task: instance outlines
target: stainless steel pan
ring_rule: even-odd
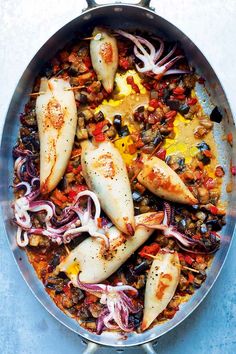
[[[96,25],[107,25],[114,28],[121,28],[130,31],[138,28],[147,31],[165,38],[180,41],[189,61],[207,81],[207,91],[199,87],[198,94],[207,113],[211,112],[212,104],[216,105],[222,110],[224,117],[221,125],[215,124],[214,134],[218,145],[220,163],[224,166],[225,171],[229,171],[231,159],[236,165],[236,150],[231,149],[227,143],[222,140],[222,135],[232,131],[236,142],[236,132],[234,122],[227,99],[219,80],[207,60],[193,42],[174,26],[156,14],[149,6],[150,0],[141,0],[137,5],[121,4],[114,4],[98,6],[94,0],[87,0],[88,8],[78,17],[66,25],[50,38],[38,52],[28,66],[21,78],[13,95],[5,121],[1,144],[1,156],[0,160],[1,170],[0,190],[1,210],[1,228],[4,228],[17,264],[26,282],[34,294],[46,309],[58,320],[70,329],[83,337],[89,344],[85,353],[91,353],[95,351],[98,345],[125,347],[143,345],[144,350],[150,353],[155,353],[150,342],[171,330],[181,322],[199,305],[214,283],[224,263],[233,236],[236,218],[236,193],[235,184],[233,188],[234,192],[227,195],[223,193],[223,198],[228,202],[227,215],[227,224],[221,233],[222,237],[221,247],[215,256],[212,266],[208,271],[207,279],[200,289],[194,294],[188,302],[182,305],[174,318],[141,334],[130,333],[125,340],[116,334],[104,333],[100,336],[88,332],[79,326],[77,322],[67,316],[57,308],[45,291],[43,285],[36,276],[32,267],[29,263],[25,252],[18,248],[15,241],[15,230],[10,221],[12,216],[10,204],[13,197],[12,189],[8,188],[12,184],[13,166],[11,152],[17,137],[19,125],[18,114],[22,112],[31,90],[34,79],[42,67],[52,56],[78,33],[82,33],[86,36],[90,34],[92,29]],[[224,180],[223,191],[231,176],[227,172]],[[208,92],[212,95],[210,102]]]

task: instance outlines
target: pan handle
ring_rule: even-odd
[[[150,354],[157,354],[157,353],[154,349],[152,343],[148,343],[141,345],[141,346],[145,352],[145,353]]]
[[[91,342],[83,341],[87,346],[85,350],[81,353],[84,354],[92,354],[96,352],[98,350],[99,346],[98,344]]]
[[[87,9],[86,7],[85,11],[88,10],[92,9],[93,8],[98,7],[102,4],[99,4],[95,1],[97,0],[86,0],[87,4]],[[141,0],[134,4],[135,5],[139,6],[149,9],[151,9],[150,4],[151,0]],[[121,2],[117,1],[118,5]],[[116,1],[114,2],[115,4],[116,2]]]
[[[97,344],[92,342],[82,341],[87,344],[87,348],[84,350],[82,354],[92,354],[96,352],[99,348],[100,346]],[[152,345],[152,343],[148,343],[141,345],[141,346],[145,353],[150,354],[157,354]]]

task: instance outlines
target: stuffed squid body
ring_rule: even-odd
[[[197,199],[193,195],[186,186],[176,172],[169,167],[164,161],[154,156],[149,159],[144,155],[143,160],[144,163],[141,171],[137,177],[138,181],[142,184],[154,194],[161,198],[171,201],[184,204],[188,204],[193,205],[198,203]]]
[[[110,141],[101,142],[98,146],[93,145],[90,141],[85,141],[81,143],[82,147],[81,162],[83,175],[89,188],[98,196],[102,208],[119,230],[128,235],[132,235],[134,232],[134,209],[130,185],[125,164],[119,152]]]
[[[92,65],[94,69],[97,74],[99,80],[101,80],[104,88],[108,93],[111,93],[113,89],[115,75],[117,70],[118,64],[118,52],[117,43],[115,37],[111,36],[107,31],[101,28],[96,27],[93,32],[94,39],[91,40],[90,45],[90,50]]]
[[[167,306],[170,301],[174,295],[178,284],[180,279],[180,265],[178,256],[176,252],[172,253],[158,254],[156,259],[153,262],[149,272],[146,284],[144,303],[144,310],[143,321],[141,327],[143,331],[147,329],[156,318]]]
[[[104,247],[101,241],[97,238],[89,237],[82,242],[60,263],[56,269],[56,273],[65,272],[72,282],[74,286],[77,286],[77,278],[80,273],[80,281],[87,283],[98,283],[105,280],[119,268],[149,237],[154,230],[145,226],[151,223],[161,223],[163,216],[163,212],[152,212],[136,216],[135,218],[137,226],[135,234],[127,239],[116,227],[112,227],[108,230],[108,234],[110,242],[110,249],[104,253]]]
[[[40,148],[40,188],[42,193],[47,193],[53,190],[57,185],[64,174],[73,146],[77,122],[77,110],[74,95],[72,91],[68,91],[71,87],[68,81],[62,79],[52,78],[51,79],[41,78],[40,92],[45,92],[38,96],[36,102],[36,113],[39,132]]]

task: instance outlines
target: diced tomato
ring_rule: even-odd
[[[76,197],[78,193],[74,190],[70,190],[68,193],[68,198],[69,196],[70,200],[72,200]]]
[[[144,82],[142,82],[142,85],[149,91],[150,91],[152,87],[151,87],[150,83]]]
[[[192,264],[194,261],[194,259],[188,255],[186,256],[185,257],[185,261],[188,265],[192,265]]]
[[[202,85],[205,83],[205,79],[202,77],[201,76],[198,80],[198,83]]]
[[[157,108],[159,107],[159,103],[157,99],[153,98],[155,99],[151,99],[149,103],[149,107],[150,106],[156,109]]]
[[[204,186],[209,190],[214,189],[216,186],[216,181],[214,180],[210,177],[208,178],[204,181]]]
[[[68,285],[64,285],[63,287],[63,291],[67,296],[67,297],[71,298],[71,296],[72,296],[70,287]]]
[[[203,257],[199,255],[197,255],[196,258],[196,262],[199,263],[204,263],[205,261],[204,257]]]
[[[95,136],[95,140],[96,142],[100,142],[105,141],[105,137],[104,133],[101,133]]]
[[[198,102],[197,98],[190,98],[187,100],[187,104],[190,106],[194,105]]]
[[[60,66],[58,65],[54,65],[53,68],[53,72],[54,74],[60,70]]]
[[[210,210],[211,214],[216,215],[218,214],[218,208],[216,206],[212,205],[210,208]]]
[[[173,90],[173,94],[176,95],[182,95],[185,91],[185,89],[183,87],[179,86],[174,89]]]
[[[184,100],[186,97],[184,94],[182,95],[175,95],[175,99],[180,100]]]
[[[144,246],[140,252],[139,253],[140,256],[144,258],[149,258],[147,259],[152,258],[147,256],[149,255],[155,255],[159,252],[160,248],[160,245],[156,243],[153,243],[148,246]]]
[[[146,189],[143,185],[138,182],[135,184],[135,189],[139,191],[140,193],[144,193]]]
[[[51,199],[54,203],[55,204],[60,207],[64,206],[63,205],[63,202],[58,199],[54,196],[52,194]]]
[[[102,228],[102,218],[98,217],[100,218],[97,218],[97,224],[99,228]]]
[[[233,144],[233,136],[231,132],[227,134],[227,140],[232,147]]]
[[[77,192],[78,193],[88,189],[86,185],[76,185],[74,188]]]
[[[177,112],[178,111],[172,110],[168,112],[165,114],[165,117],[168,119],[174,118],[176,116]]]
[[[128,146],[129,152],[131,155],[132,155],[136,153],[137,149],[136,145],[135,144],[131,144]]]
[[[93,136],[95,136],[95,140],[99,142],[99,141],[103,141],[105,140],[105,136],[102,131],[102,128],[109,122],[106,120],[102,120],[104,121],[99,122],[95,125],[95,129],[92,132]]]
[[[127,70],[129,68],[130,64],[128,60],[129,59],[123,58],[125,57],[121,57],[119,60],[119,66],[123,69]]]
[[[130,86],[131,84],[132,89],[137,93],[140,93],[140,90],[138,86],[134,81],[134,78],[132,76],[128,76],[126,79],[127,82]]]
[[[136,148],[140,148],[144,146],[145,145],[141,139],[139,139],[135,144]]]
[[[232,166],[231,168],[231,172],[234,177],[236,174],[236,166]]]
[[[88,69],[91,68],[91,64],[92,66],[91,61],[91,60],[89,56],[88,57],[84,57],[83,60],[83,62]]]
[[[78,167],[73,169],[73,172],[76,176],[78,174],[82,171],[82,167],[80,164]]]
[[[159,158],[163,160],[165,160],[166,156],[166,150],[162,148],[158,150],[155,155]]]
[[[81,155],[81,153],[82,149],[80,148],[76,148],[78,149],[73,149],[72,152],[71,157],[72,155],[72,157]]]
[[[202,153],[207,157],[211,158],[212,156],[212,152],[209,150],[204,150]]]
[[[188,281],[191,283],[193,283],[195,278],[193,274],[189,272],[188,275]]]
[[[183,254],[179,253],[178,254],[179,259],[180,263],[182,261],[184,261],[184,257]]]
[[[196,234],[191,237],[196,240],[200,240],[201,239],[201,235],[200,234]]]
[[[66,202],[67,201],[67,197],[65,196],[63,192],[62,193],[59,189],[55,189],[54,193],[53,191],[53,196],[57,199],[62,202]]]
[[[91,304],[97,302],[98,298],[98,297],[90,293],[86,292],[86,297],[84,301],[86,304]]]
[[[217,166],[215,170],[215,176],[218,177],[223,177],[225,173],[224,172],[223,168],[221,166]]]
[[[72,172],[73,168],[73,167],[71,163],[69,163],[67,167],[66,173],[67,171],[67,173]]]

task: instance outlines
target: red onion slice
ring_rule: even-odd
[[[137,313],[140,309],[134,305],[129,297],[125,293],[125,291],[132,291],[136,297],[138,294],[138,292],[134,287],[127,285],[121,285],[113,286],[102,284],[89,284],[81,282],[78,276],[78,287],[83,290],[92,293],[100,298],[100,303],[104,305],[104,308],[99,317],[97,321],[97,333],[100,334],[104,327],[110,329],[116,329],[120,328],[122,331],[129,332],[134,329],[133,325],[129,321],[129,314]]]

